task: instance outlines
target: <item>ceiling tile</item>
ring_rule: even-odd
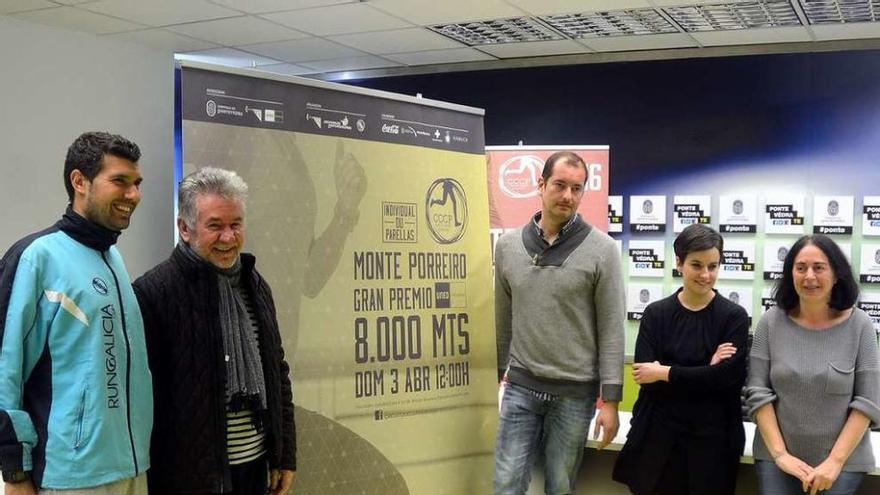
[[[235,9],[240,11],[254,14],[260,13],[286,11],[291,10],[358,2],[360,0],[209,0],[216,4]]]
[[[113,38],[150,46],[164,50],[170,53],[203,50],[217,47],[217,45],[208,42],[187,37],[162,29],[146,29],[148,30],[134,31],[110,35]]]
[[[689,34],[704,46],[714,46],[760,44],[772,43],[803,42],[812,41],[808,31],[803,27],[785,27],[781,28],[759,28],[709,32],[694,32]]]
[[[361,52],[320,38],[309,38],[307,39],[249,45],[242,47],[248,51],[287,62],[295,63],[304,61],[351,57],[365,55]]]
[[[651,3],[647,0],[508,0],[508,2],[524,10],[533,15],[552,15],[578,13],[652,7]],[[678,0],[678,4],[691,2],[687,0]]]
[[[487,54],[471,48],[424,51],[409,53],[402,53],[387,55],[386,58],[408,65],[421,65],[476,61],[491,60],[495,60],[495,58]]]
[[[544,41],[565,39],[562,35],[532,17],[519,17],[480,21],[468,21],[457,23],[441,24],[430,26],[430,30],[469,46]]]
[[[236,16],[241,13],[215,5],[204,0],[188,0],[184,1],[174,0],[102,0],[85,4],[80,7],[95,12],[114,16],[152,26],[161,26]]]
[[[301,65],[320,72],[352,71],[386,67],[399,66],[400,64],[383,58],[372,56],[362,56],[349,58],[306,62],[302,63]]]
[[[12,15],[16,18],[27,21],[72,30],[97,34],[104,34],[127,31],[142,28],[142,25],[82,10],[72,7],[63,6],[55,8],[26,12]]]
[[[419,25],[423,25],[471,20],[482,20],[521,16],[525,13],[502,0],[371,0],[369,5]]]
[[[319,36],[384,30],[411,27],[411,24],[375,9],[364,3],[356,3],[270,14],[263,15],[262,17],[299,30]]]
[[[43,0],[2,0],[0,3],[0,15],[15,13],[48,8],[56,7],[59,5]]]
[[[844,22],[849,23],[874,22],[880,21],[880,0],[802,0],[801,5],[805,15],[810,24],[831,24]]]
[[[306,38],[308,35],[253,16],[238,17],[170,26],[166,29],[182,34],[223,45],[232,46]]]
[[[759,2],[730,2],[722,4],[681,6],[664,8],[663,11],[683,29],[687,32],[701,32],[761,28],[799,26],[803,25],[789,0],[763,0]]]
[[[870,23],[850,23],[840,24],[814,25],[810,28],[816,40],[822,41],[861,38],[880,38],[880,23],[876,22]]]
[[[546,56],[581,53],[590,51],[582,45],[572,40],[555,40],[553,41],[544,41],[524,43],[513,43],[490,45],[483,45],[479,47],[480,51],[486,52],[498,58],[514,58],[525,57]]]
[[[335,36],[328,38],[373,54],[398,53],[462,47],[462,44],[423,28],[411,28],[407,29]]]
[[[676,33],[680,31],[655,9],[633,9],[625,10],[555,15],[541,17],[542,20],[560,32],[571,38],[593,38],[611,36],[662,34]]]
[[[278,64],[280,61],[272,59],[230,48],[218,48],[193,52],[179,53],[175,54],[175,58],[218,65],[246,68],[263,65]]]
[[[664,34],[631,36],[619,36],[598,38],[582,39],[579,41],[584,45],[598,52],[630,51],[697,47],[699,46],[691,36],[683,33]]]
[[[314,70],[298,65],[292,64],[275,64],[271,65],[266,65],[253,68],[254,71],[265,72],[283,75],[294,75],[311,74],[315,72]]]

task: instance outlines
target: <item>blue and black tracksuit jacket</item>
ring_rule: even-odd
[[[36,487],[68,489],[91,487],[136,476],[149,468],[148,455],[153,413],[151,377],[147,362],[142,318],[122,258],[113,244],[118,234],[89,222],[69,209],[63,219],[50,228],[27,237],[15,244],[0,261],[0,464],[3,470],[30,470]]]

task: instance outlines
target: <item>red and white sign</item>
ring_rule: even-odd
[[[542,207],[538,187],[538,180],[541,176],[545,160],[557,151],[572,151],[584,159],[588,172],[584,196],[579,211],[586,222],[607,233],[608,224],[609,146],[513,146],[507,147],[493,146],[487,148],[487,172],[490,207],[490,225],[492,229],[507,229],[519,227],[528,221],[531,216]]]

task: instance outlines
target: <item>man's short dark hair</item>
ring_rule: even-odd
[[[94,132],[82,133],[68,148],[64,168],[64,183],[70,201],[72,202],[74,197],[74,190],[70,178],[72,171],[78,169],[85,177],[91,181],[99,174],[103,166],[103,156],[107,154],[131,161],[136,162],[140,159],[141,153],[138,146],[133,142],[119,135],[115,135],[104,132]]]
[[[585,176],[585,183],[588,175],[588,171],[585,163],[582,157],[575,153],[570,151],[558,151],[560,152],[553,153],[545,162],[542,173],[542,178],[546,183],[552,175],[554,166],[558,162],[564,162],[571,166],[582,167],[587,173]]]
[[[710,227],[702,224],[691,224],[684,229],[676,238],[673,245],[675,255],[679,260],[680,263],[684,263],[686,258],[689,253],[707,250],[713,248],[717,248],[720,254],[723,250],[723,239],[720,234]]]
[[[783,264],[782,277],[777,283],[774,294],[774,299],[777,305],[788,312],[796,308],[799,303],[799,297],[795,289],[793,279],[793,270],[794,260],[802,249],[808,245],[813,245],[820,249],[828,259],[830,266],[837,281],[832,288],[829,307],[839,311],[845,310],[853,307],[858,299],[859,295],[859,287],[853,275],[849,262],[840,248],[831,238],[822,234],[804,235],[790,248]]]

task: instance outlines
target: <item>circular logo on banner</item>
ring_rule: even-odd
[[[538,180],[543,170],[544,162],[541,158],[531,155],[519,155],[511,158],[502,163],[499,168],[498,179],[499,188],[503,193],[509,197],[519,199],[533,197],[538,195]]]
[[[92,278],[92,287],[98,294],[103,295],[108,295],[108,287],[105,281],[98,277]]]
[[[216,114],[217,106],[216,108],[216,103],[212,100],[208,100],[206,104],[206,112],[209,117],[214,117]]]
[[[362,133],[365,131],[366,125],[365,121],[362,119],[358,119],[356,122],[356,127],[358,131]]]
[[[467,202],[464,190],[460,183],[451,178],[442,178],[434,181],[428,189],[425,201],[425,210],[427,225],[432,236],[439,244],[451,244],[461,239],[466,229],[468,218]]]

